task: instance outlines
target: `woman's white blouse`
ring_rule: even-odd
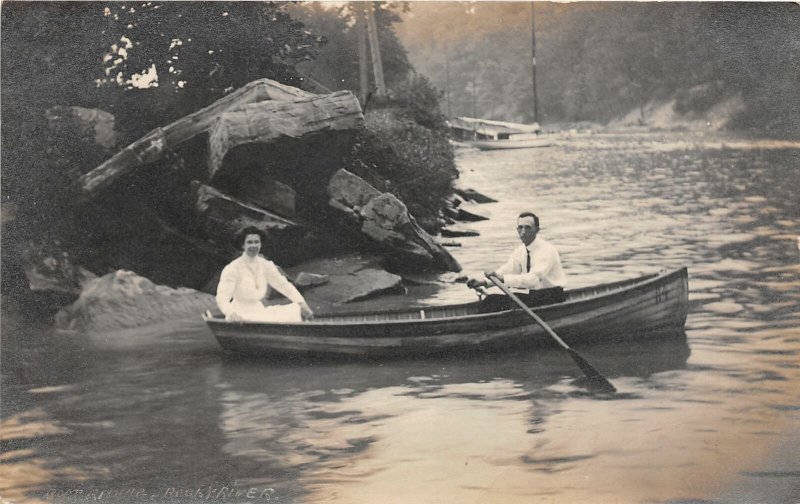
[[[270,287],[274,288],[294,303],[299,303],[305,300],[299,292],[280,272],[274,263],[260,256],[251,264],[243,255],[228,264],[222,271],[216,294],[216,302],[221,311],[227,316],[232,311],[235,305],[252,305],[256,303],[261,304],[261,300],[266,297]]]

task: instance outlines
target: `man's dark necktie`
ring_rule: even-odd
[[[526,268],[526,272],[530,272],[531,266],[531,262],[530,251],[526,249],[527,255]]]

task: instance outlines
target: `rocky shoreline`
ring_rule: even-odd
[[[46,317],[54,315],[57,328],[81,331],[102,331],[140,326],[161,320],[192,317],[215,307],[213,295],[221,268],[240,253],[232,244],[232,237],[245,226],[254,225],[268,235],[263,253],[281,267],[304,294],[313,309],[322,310],[405,289],[403,274],[432,276],[462,269],[445,247],[459,244],[441,239],[473,234],[457,223],[484,219],[469,205],[492,200],[470,189],[452,188],[453,193],[439,217],[440,236],[434,237],[419,225],[402,200],[344,168],[358,134],[364,127],[364,116],[354,95],[347,91],[318,96],[262,78],[235,91],[207,107],[153,131],[116,152],[92,170],[71,171],[71,186],[63,189],[69,209],[41,237],[26,239],[25,221],[15,219],[13,203],[2,205],[4,242],[13,246],[3,248],[4,292]],[[62,128],[84,131],[92,143],[83,147],[113,153],[113,115],[61,106],[47,117]]]

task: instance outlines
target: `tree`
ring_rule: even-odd
[[[304,83],[296,68],[299,63],[313,59],[324,40],[311,34],[302,23],[291,18],[279,4],[246,2],[149,2],[145,4],[110,3],[103,9],[108,29],[116,38],[105,58],[105,75],[100,81],[101,85],[122,87],[131,92],[142,87],[159,89],[158,93],[141,93],[155,96],[158,103],[154,104],[163,120],[166,112],[171,120],[208,104],[234,89],[259,78],[267,77],[288,85],[303,87]]]
[[[307,4],[303,3],[287,7],[291,14],[325,38],[328,44],[314,61],[301,66],[306,73],[329,89],[334,90],[346,89],[359,93],[358,44],[357,40],[356,12],[352,5],[348,4],[337,8],[325,8],[316,2]],[[384,75],[387,87],[391,89],[405,82],[413,68],[408,59],[407,53],[395,32],[395,25],[403,21],[399,13],[408,9],[408,2],[375,2],[375,18],[383,63]],[[374,88],[373,77],[370,72],[370,87]]]
[[[45,209],[60,214],[50,202],[67,200],[68,183],[48,152],[60,152],[72,142],[62,138],[67,132],[50,130],[43,112],[54,105],[80,106],[105,110],[116,115],[116,129],[122,132],[122,141],[135,139],[151,129],[205,106],[229,91],[255,79],[268,77],[286,84],[302,86],[302,79],[294,66],[313,57],[322,41],[282,10],[282,4],[202,2],[101,3],[97,2],[4,2],[2,10],[2,180],[4,201],[13,201],[22,207],[19,215],[36,215],[39,221],[48,221]],[[82,173],[96,166],[94,155],[68,149],[72,173]]]

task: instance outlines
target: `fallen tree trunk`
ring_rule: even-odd
[[[222,112],[250,103],[268,100],[292,100],[303,99],[316,95],[266,79],[262,79],[250,83],[202,109],[161,128],[157,128],[122,150],[93,170],[78,178],[78,186],[85,199],[90,199],[121,176],[139,166],[157,161],[169,150],[200,133],[208,131]]]

